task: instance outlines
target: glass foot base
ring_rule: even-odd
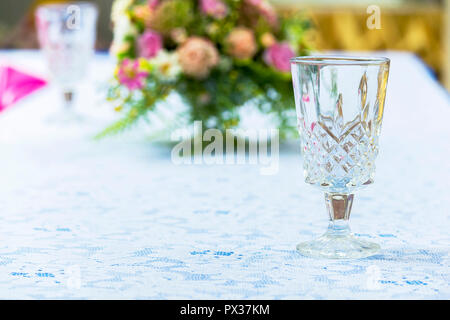
[[[355,259],[368,257],[374,255],[379,252],[380,248],[378,244],[358,239],[351,234],[339,235],[328,232],[317,239],[299,244],[297,246],[297,250],[303,255],[316,258],[341,259]]]
[[[85,122],[85,117],[82,115],[74,112],[68,111],[60,111],[62,112],[55,113],[49,116],[46,120],[47,123],[52,124],[58,124],[62,125],[73,124],[79,124]]]

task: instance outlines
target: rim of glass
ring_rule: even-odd
[[[301,56],[290,59],[291,64],[317,65],[377,65],[386,64],[390,63],[390,59],[385,57],[362,57],[358,56],[320,55],[313,55],[311,56]]]
[[[62,3],[50,3],[38,5],[36,11],[42,8],[43,9],[65,9],[73,5],[78,6],[85,8],[94,8],[98,10],[98,7],[96,3],[94,3],[86,1],[70,1],[72,2]]]

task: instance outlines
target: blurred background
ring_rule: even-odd
[[[450,90],[450,25],[448,17],[450,9],[449,0],[360,0],[356,1],[348,0],[271,0],[282,14],[293,14],[299,11],[310,17],[315,28],[307,35],[312,47],[318,50],[350,50],[354,51],[379,50],[397,50],[413,52],[422,58],[429,67],[432,74],[445,86]],[[0,5],[0,48],[19,49],[38,47],[34,29],[33,12],[38,4],[53,2],[66,2],[63,0],[1,0]],[[110,11],[113,0],[91,0],[99,6],[100,10],[98,29],[98,38],[96,46],[98,50],[108,50],[112,39],[112,33],[110,23]],[[368,29],[366,23],[370,14],[366,9],[373,4],[380,8],[381,20],[381,29]]]

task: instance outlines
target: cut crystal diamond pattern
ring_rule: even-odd
[[[304,117],[299,118],[299,126],[303,147],[305,176],[308,183],[328,188],[329,192],[340,192],[344,190],[355,189],[371,183],[375,170],[374,161],[378,153],[378,142],[379,124],[376,120],[377,114],[374,114],[376,127],[369,111],[377,110],[377,106],[371,107],[367,99],[367,77],[365,72],[361,79],[358,93],[360,104],[360,113],[350,121],[345,121],[343,111],[343,94],[338,94],[333,115],[318,114],[318,120],[307,125],[308,121]]]

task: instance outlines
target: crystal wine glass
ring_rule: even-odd
[[[378,244],[359,239],[352,234],[348,223],[355,191],[373,183],[375,171],[375,162],[378,152],[378,142],[381,129],[390,62],[388,58],[363,58],[331,56],[307,56],[292,59],[291,64],[294,92],[303,159],[305,181],[325,192],[325,200],[330,220],[327,232],[317,239],[299,244],[296,249],[306,256],[330,258],[361,258],[370,256],[378,252],[380,248]]]
[[[71,120],[75,120],[80,118],[72,109],[77,84],[82,80],[86,73],[89,62],[93,54],[96,37],[96,26],[98,14],[97,8],[94,4],[86,2],[71,2],[62,4],[51,4],[43,5],[38,7],[35,14],[39,43],[46,59],[50,73],[55,84],[57,84],[62,94],[65,108],[57,121]]]

